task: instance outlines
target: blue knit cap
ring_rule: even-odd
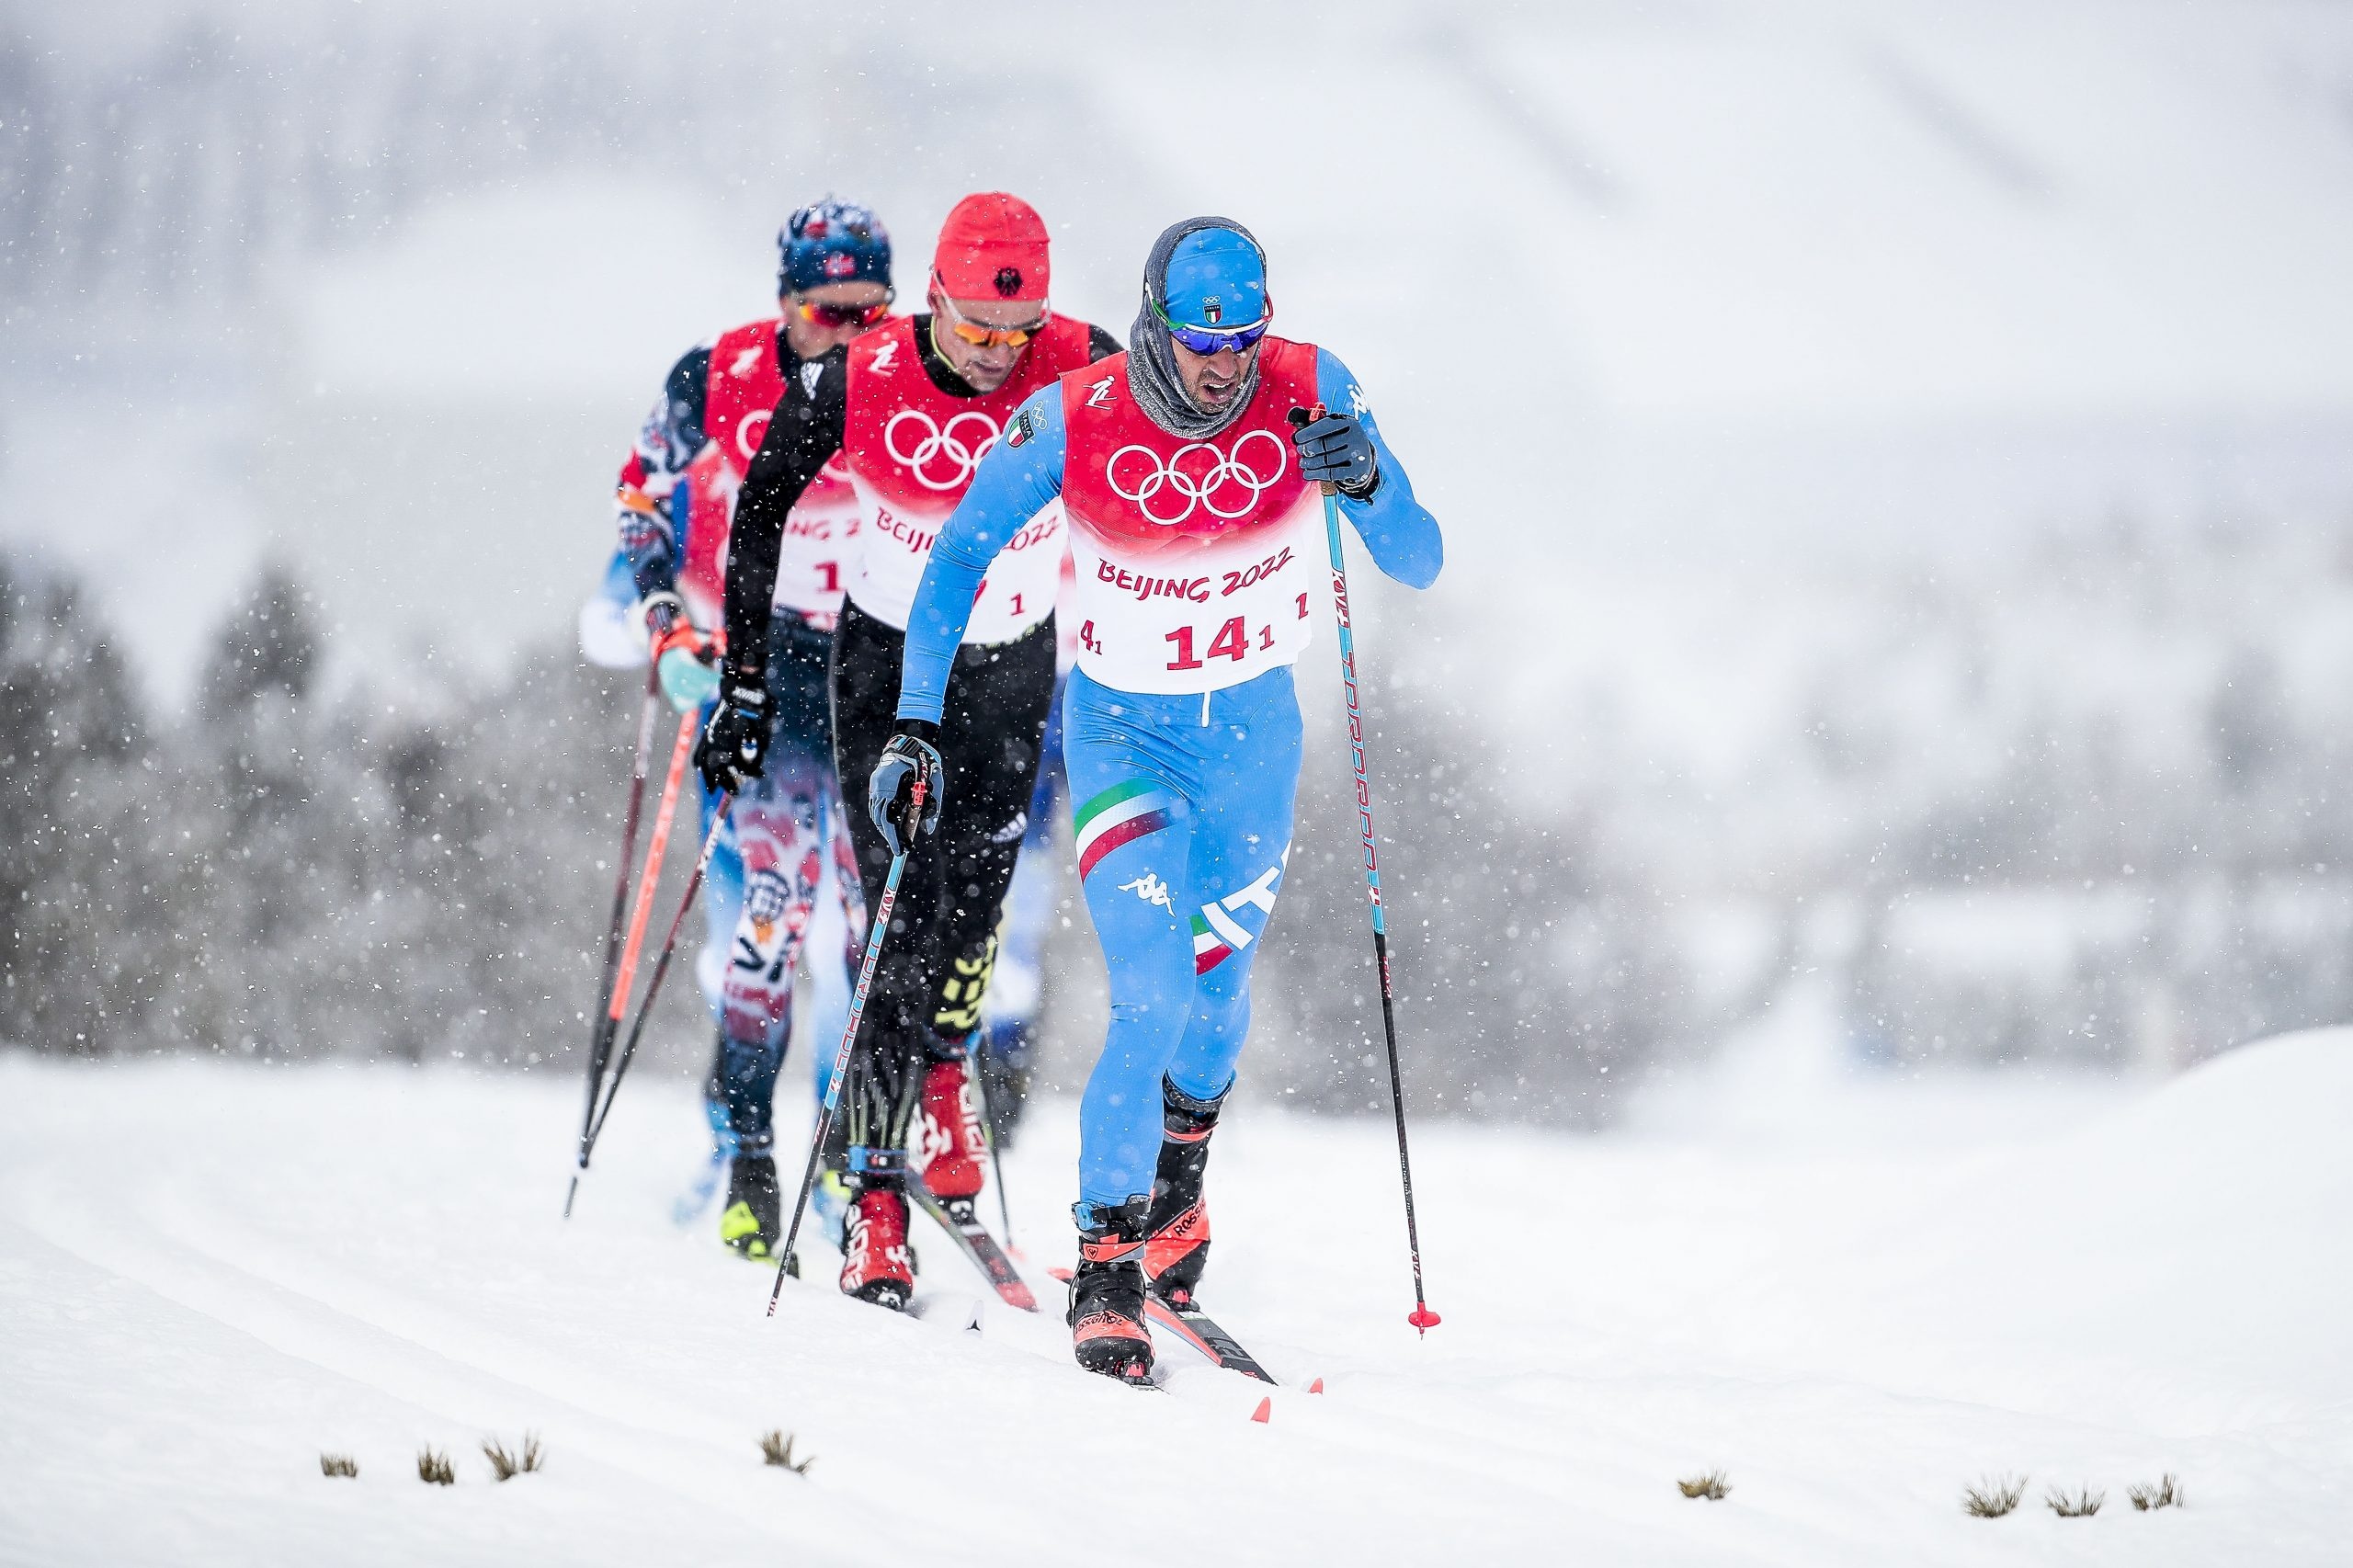
[[[1229,328],[1249,325],[1262,319],[1267,307],[1265,257],[1253,238],[1234,228],[1208,226],[1186,234],[1176,242],[1167,260],[1160,303],[1171,321],[1182,325]]]
[[[802,292],[829,283],[869,281],[891,287],[891,244],[887,230],[870,208],[831,198],[794,212],[778,237],[780,255],[779,293]]]

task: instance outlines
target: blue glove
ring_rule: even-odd
[[[927,722],[902,719],[870,779],[869,802],[870,818],[883,835],[895,857],[938,827],[944,791],[944,767],[936,744],[939,727]],[[919,785],[922,791],[918,817],[915,792]]]
[[[717,696],[721,687],[716,643],[711,637],[694,627],[678,595],[663,589],[647,596],[639,608],[651,639],[651,653],[663,694],[675,711],[683,713],[696,710]]]
[[[719,696],[722,681],[709,640],[683,621],[656,640],[654,648],[658,680],[664,696],[676,712],[694,711]]]
[[[1290,437],[1299,453],[1302,476],[1312,483],[1330,483],[1351,499],[1367,500],[1379,485],[1380,476],[1374,446],[1361,421],[1349,415],[1327,412],[1321,417],[1295,424]]]

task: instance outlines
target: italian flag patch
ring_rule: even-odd
[[[1233,949],[1210,925],[1202,915],[1196,914],[1191,920],[1197,975],[1206,972],[1231,955]]]
[[[1164,828],[1173,820],[1174,799],[1170,793],[1149,780],[1138,778],[1111,788],[1089,800],[1074,812],[1079,874],[1084,880],[1102,858],[1124,844]]]

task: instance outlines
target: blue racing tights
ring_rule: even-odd
[[[1233,688],[1187,696],[1142,695],[1115,690],[1074,671],[1063,699],[1064,744],[1082,883],[1108,971],[1111,1023],[1082,1099],[1080,1203],[1111,1207],[1151,1192],[1162,1135],[1164,1075],[1188,1097],[1212,1100],[1230,1087],[1249,1026],[1249,971],[1281,883],[1290,843],[1302,734],[1290,669],[1281,667]]]

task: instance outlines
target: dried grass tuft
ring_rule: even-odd
[[[1677,1483],[1683,1496],[1692,1499],[1722,1500],[1731,1490],[1726,1472],[1721,1468],[1694,1477],[1678,1480]]]
[[[2047,1492],[2045,1501],[2052,1511],[2063,1517],[2086,1517],[2096,1515],[2104,1504],[2105,1491],[2095,1492],[2087,1487],[2079,1488],[2072,1496],[2063,1487],[2053,1487]]]
[[[420,1449],[417,1456],[417,1472],[421,1482],[446,1486],[454,1484],[455,1476],[453,1464],[446,1451],[437,1450],[428,1445]]]
[[[779,1430],[772,1430],[760,1437],[760,1446],[767,1464],[785,1468],[796,1474],[805,1475],[816,1456],[809,1455],[796,1459],[793,1451],[794,1437]]]
[[[322,1452],[318,1458],[323,1475],[334,1478],[356,1478],[358,1474],[358,1467],[355,1459],[347,1455]]]
[[[497,1437],[485,1439],[481,1446],[497,1481],[504,1482],[517,1474],[540,1470],[543,1456],[540,1439],[535,1433],[525,1432],[517,1450],[510,1452]]]
[[[2128,1498],[2137,1511],[2148,1511],[2172,1506],[2185,1506],[2185,1497],[2174,1474],[2166,1472],[2157,1485],[2133,1485],[2128,1489]]]
[[[1976,1484],[1965,1487],[1962,1494],[1962,1506],[1971,1517],[1989,1518],[2004,1517],[2014,1511],[2022,1499],[2028,1482],[2027,1476],[1983,1477]]]

